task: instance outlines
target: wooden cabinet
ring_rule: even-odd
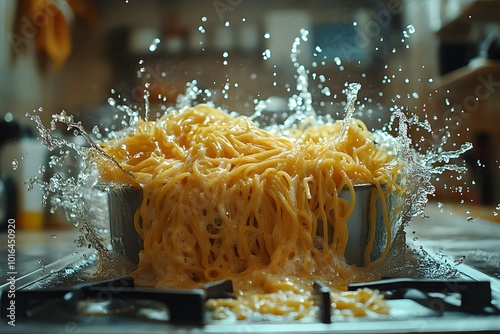
[[[460,8],[452,13],[447,13],[448,9],[445,4],[442,4],[441,11],[442,23],[440,28],[437,32],[437,36],[442,40],[458,40],[469,36],[480,25],[500,23],[500,1],[494,0],[477,0],[475,1],[462,1],[462,4]],[[451,0],[455,3],[458,3],[458,0]]]
[[[437,77],[431,87],[431,93],[433,97],[432,106],[436,111],[436,115],[442,115],[440,125],[448,128],[457,142],[471,141],[475,147],[466,155],[469,169],[467,178],[472,190],[465,196],[485,204],[500,203],[500,171],[499,167],[500,145],[500,59],[488,57],[484,49],[478,55],[462,67]],[[443,43],[453,43],[464,41],[475,43],[484,47],[484,38],[493,36],[500,39],[500,1],[492,0],[481,0],[479,1],[469,1],[453,14],[442,20],[442,25],[436,32],[437,38]],[[456,181],[457,185],[463,184],[463,179]]]

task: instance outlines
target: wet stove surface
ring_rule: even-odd
[[[345,320],[332,318],[321,314],[314,321],[302,322],[213,322],[203,307],[207,295],[231,294],[227,285],[221,289],[191,291],[187,297],[195,303],[187,304],[178,298],[177,292],[160,298],[170,298],[167,304],[172,310],[163,312],[137,300],[131,304],[142,306],[130,313],[131,303],[127,296],[130,282],[118,280],[118,284],[106,282],[100,286],[93,285],[82,288],[82,284],[89,284],[94,270],[95,256],[92,250],[77,249],[74,243],[77,235],[76,231],[29,233],[18,232],[16,236],[16,287],[28,292],[35,290],[42,291],[42,306],[24,314],[23,298],[34,300],[32,296],[19,292],[15,327],[9,326],[3,317],[0,324],[0,332],[37,333],[121,333],[125,332],[162,333],[174,330],[197,332],[319,332],[354,333],[405,332],[500,332],[500,255],[498,251],[500,236],[500,224],[478,219],[471,223],[465,217],[439,209],[434,205],[429,205],[425,218],[417,217],[407,228],[407,258],[417,264],[418,258],[413,251],[422,248],[433,257],[436,267],[449,268],[441,271],[437,270],[432,278],[441,282],[431,288],[420,286],[416,279],[426,278],[418,264],[403,277],[411,279],[409,287],[379,286],[374,287],[388,292],[388,303],[391,308],[391,316],[378,319],[365,319]],[[82,299],[110,293],[122,293],[106,316],[93,314],[82,310]],[[7,291],[7,256],[0,257],[0,284]],[[6,236],[2,235],[0,243],[2,253],[6,254]],[[318,302],[322,301],[321,285],[317,285]],[[473,282],[474,286],[463,285],[463,281]],[[99,309],[103,305],[92,305],[89,307]],[[384,280],[383,284],[400,283]]]

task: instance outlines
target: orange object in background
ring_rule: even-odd
[[[82,18],[89,23],[94,23],[97,18],[93,0],[19,0],[16,15],[14,26],[14,35],[24,43],[33,38],[36,40],[36,49],[41,55],[49,58],[56,69],[61,68],[71,54],[72,47],[71,34],[71,23],[76,18]]]
[[[57,7],[56,3],[43,0],[34,0],[33,14],[44,12],[49,15],[46,25],[41,27],[36,40],[37,49],[47,54],[52,61],[55,68],[60,68],[69,56],[71,52],[71,40],[69,22],[71,18],[69,17],[73,13],[63,13],[64,8]]]
[[[44,212],[36,211],[32,212],[24,211],[19,211],[17,215],[16,222],[16,228],[20,230],[42,230],[45,226],[45,216]]]

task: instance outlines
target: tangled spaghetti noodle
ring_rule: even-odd
[[[275,291],[282,290],[283,281],[261,279],[264,273],[277,277],[293,277],[297,285],[319,279],[332,286],[346,285],[358,272],[342,260],[346,246],[348,233],[346,222],[355,205],[354,184],[371,183],[382,200],[396,188],[400,168],[393,156],[375,144],[370,132],[361,121],[353,119],[349,125],[346,138],[337,140],[342,124],[317,125],[311,124],[295,131],[288,137],[272,134],[259,128],[245,116],[235,117],[204,104],[167,114],[155,121],[141,121],[123,137],[101,144],[102,149],[111,156],[127,171],[134,175],[135,180],[143,189],[143,200],[134,218],[136,229],[144,243],[138,267],[133,275],[139,285],[162,287],[194,287],[207,282],[231,278],[240,289],[251,289]],[[349,202],[338,195],[346,187],[354,200]],[[388,212],[385,208],[384,216],[387,232],[390,233]],[[116,179],[112,173],[104,173],[107,178]],[[319,229],[326,231],[323,236],[317,234]],[[364,257],[369,262],[369,249]]]

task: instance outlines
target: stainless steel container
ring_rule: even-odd
[[[401,217],[396,214],[398,204],[397,197],[393,194],[388,196],[386,204],[388,208],[391,234],[389,239],[383,215],[382,201],[378,197],[372,197],[372,193],[377,189],[371,184],[362,184],[354,186],[356,199],[354,209],[347,222],[349,235],[345,255],[346,261],[357,266],[365,266],[364,253],[372,234],[374,239],[370,256],[371,261],[378,259],[384,251],[388,242],[391,247],[398,228],[401,224]],[[134,225],[134,215],[141,202],[141,191],[130,186],[110,187],[108,194],[109,200],[109,213],[111,244],[114,251],[125,256],[133,262],[138,264],[138,255],[142,248],[142,241],[136,232]],[[346,188],[339,196],[349,201],[352,201],[350,192]],[[371,234],[370,225],[370,216],[375,213],[375,231]],[[323,235],[322,228],[318,228],[318,235]]]
[[[110,227],[111,244],[112,248],[115,252],[125,256],[134,263],[138,263],[139,259],[139,253],[143,247],[142,240],[137,233],[134,224],[134,216],[141,202],[142,194],[139,189],[129,186],[112,186],[108,192],[109,219]]]
[[[391,247],[398,229],[401,224],[400,204],[396,194],[392,193],[387,197],[386,202],[390,227],[390,239],[384,218],[383,202],[377,194],[377,190],[375,186],[371,184],[363,184],[354,186],[356,199],[353,212],[348,219],[347,224],[349,234],[345,254],[346,262],[360,266],[365,266],[364,254],[370,238],[371,215],[375,214],[375,230],[372,235],[374,239],[370,255],[370,260],[374,261],[382,255],[387,245]],[[351,194],[348,189],[344,189],[339,196],[351,202]],[[375,197],[371,196],[375,193]]]

